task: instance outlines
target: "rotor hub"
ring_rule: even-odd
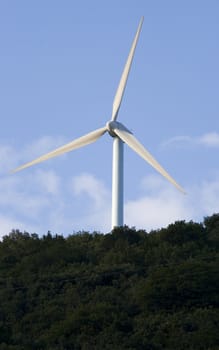
[[[108,122],[107,122],[106,126],[109,133],[112,137],[118,137],[118,136],[114,130],[117,129],[128,132],[128,133],[132,134],[132,132],[128,129],[121,123],[117,121],[112,121],[112,120]]]
[[[107,122],[106,126],[108,131],[110,135],[110,136],[115,137],[117,136],[114,131],[114,130],[116,126],[117,122],[113,121],[108,121],[110,122]]]

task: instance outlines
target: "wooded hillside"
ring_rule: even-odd
[[[214,350],[219,349],[219,213],[204,219],[203,223],[186,222],[182,221],[170,225],[166,228],[148,233],[144,231],[126,227],[115,229],[112,233],[106,234],[81,232],[66,238],[49,233],[41,238],[36,234],[23,233],[15,229],[0,242],[0,350],[45,350],[93,350],[126,350],[137,349],[164,350],[185,350],[193,349]]]

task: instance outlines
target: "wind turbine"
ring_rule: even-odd
[[[185,193],[183,189],[164,169],[143,146],[123,124],[117,121],[118,114],[122,100],[132,62],[138,40],[142,26],[144,17],[142,17],[138,26],[123,72],[114,98],[112,112],[111,120],[106,123],[106,126],[95,130],[62,146],[23,165],[18,167],[12,171],[14,173],[23,169],[57,156],[84,146],[94,142],[97,140],[107,132],[113,137],[113,142],[112,187],[112,229],[119,226],[123,226],[123,144],[125,143],[137,153],[141,157],[159,172],[163,176],[168,180],[179,190],[184,193]]]

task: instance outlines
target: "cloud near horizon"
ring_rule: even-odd
[[[125,224],[138,228],[142,228],[148,231],[166,226],[173,222],[180,220],[192,221],[202,221],[204,217],[217,212],[219,207],[219,177],[212,181],[204,181],[199,185],[188,188],[188,195],[183,195],[167,184],[167,182],[158,175],[151,175],[143,178],[141,183],[142,195],[135,199],[129,200],[125,202]],[[89,197],[95,195],[99,180],[90,174],[82,175],[77,176],[76,182],[80,189],[76,195],[81,195],[84,190]],[[102,189],[100,192],[101,199],[97,200],[103,203],[101,208],[106,208],[111,211],[111,197],[109,200],[109,190],[107,190],[100,181]],[[94,215],[95,210],[89,214],[95,217],[93,224],[100,225],[101,215],[101,211],[98,215]],[[106,227],[103,226],[105,233],[110,222],[106,222]],[[106,201],[110,201],[110,209]],[[106,192],[108,196],[105,197]]]
[[[110,232],[111,202],[111,196],[110,191],[105,184],[92,174],[83,174],[67,179],[66,183],[61,186],[59,176],[50,171],[42,173],[36,171],[32,177],[27,176],[14,180],[0,181],[0,190],[3,195],[0,201],[0,236],[7,234],[14,228],[31,232],[36,232],[41,235],[50,230],[54,233],[70,234],[82,230],[106,232]],[[138,197],[125,202],[125,223],[131,227],[141,228],[147,230],[158,229],[178,220],[195,221],[201,222],[204,216],[211,215],[219,210],[219,176],[214,181],[204,182],[188,189],[188,195],[183,195],[169,185],[158,175],[143,177],[141,185],[142,194]],[[52,190],[45,185],[46,179],[50,182],[51,178],[55,179]],[[33,183],[38,186],[35,193],[30,191]],[[26,191],[22,191],[25,184]]]
[[[49,230],[53,233],[58,233],[66,235],[82,230],[106,232],[110,232],[111,222],[111,191],[106,184],[93,174],[89,173],[78,174],[74,177],[66,175],[64,180],[57,171],[34,168],[31,172],[24,172],[15,176],[5,176],[1,174],[0,181],[0,237],[7,234],[13,229],[25,230],[31,233],[45,234]],[[219,174],[215,174],[213,180],[209,181],[204,180],[197,185],[186,186],[188,194],[183,195],[170,185],[159,175],[147,176],[142,179],[140,186],[141,193],[138,197],[126,200],[125,205],[125,224],[148,230],[164,227],[177,220],[187,220],[202,221],[204,216],[211,215],[219,211]],[[24,157],[24,153],[17,156],[18,152],[11,147],[3,146],[0,149],[0,159],[4,172],[14,164]],[[217,146],[218,134],[211,133],[198,138],[203,145]],[[50,147],[56,141],[51,138],[35,144],[41,145],[38,149],[44,151],[46,146]]]

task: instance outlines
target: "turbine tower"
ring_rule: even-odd
[[[128,56],[119,84],[115,96],[113,103],[111,120],[107,122],[106,126],[95,130],[60,147],[46,154],[41,156],[34,160],[16,168],[12,172],[14,173],[23,169],[57,156],[84,146],[94,142],[107,132],[113,137],[112,188],[112,229],[119,226],[123,226],[123,144],[125,143],[137,153],[141,157],[159,172],[164,177],[174,185],[179,190],[184,193],[185,193],[183,189],[164,169],[143,146],[123,124],[117,121],[118,114],[122,100],[132,62],[143,22],[143,16],[141,19]]]

